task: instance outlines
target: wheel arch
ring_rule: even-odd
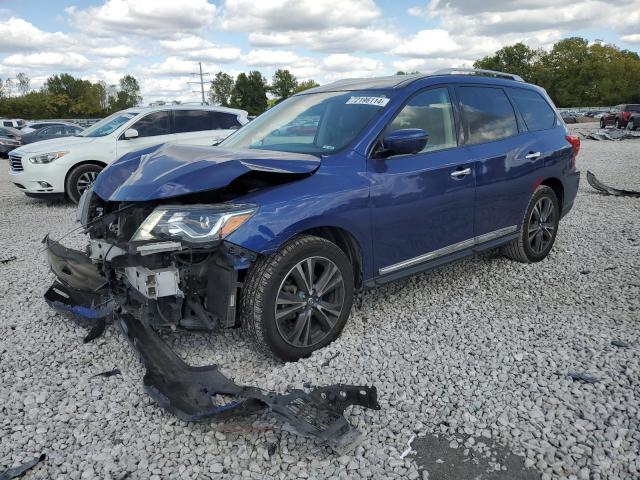
[[[65,186],[71,172],[77,168],[78,167],[84,165],[91,164],[99,166],[103,168],[107,167],[108,163],[98,160],[85,160],[76,163],[68,169],[65,175]]]
[[[563,208],[564,194],[564,187],[561,180],[555,177],[551,177],[542,181],[539,185],[544,185],[550,187],[554,192],[557,198],[559,203],[561,213]]]

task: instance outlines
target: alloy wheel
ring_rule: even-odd
[[[278,291],[275,307],[275,320],[278,331],[282,338],[289,344],[295,347],[308,347],[318,344],[328,336],[338,322],[345,300],[345,285],[342,274],[336,265],[329,259],[317,256],[313,256],[298,262],[286,275]]]
[[[555,220],[556,214],[552,200],[547,197],[543,197],[538,200],[533,209],[529,220],[528,231],[528,237],[529,245],[534,253],[539,254],[543,253],[549,246],[553,240],[556,226]]]
[[[80,175],[76,183],[76,187],[79,194],[82,195],[84,192],[86,190],[92,186],[98,175],[98,172],[88,171],[90,172],[85,172]]]

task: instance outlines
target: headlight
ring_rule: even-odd
[[[44,164],[49,163],[69,153],[68,151],[61,151],[59,152],[54,152],[42,154],[34,155],[29,158],[29,162],[35,164]]]
[[[256,205],[222,205],[217,205],[159,206],[145,219],[133,236],[132,241],[163,240],[181,240],[187,243],[200,245],[217,241],[223,239],[234,231],[250,218],[258,210]]]

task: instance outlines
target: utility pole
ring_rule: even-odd
[[[204,76],[207,76],[211,74],[209,73],[203,73],[202,68],[202,64],[203,63],[199,62],[199,72],[193,73],[190,75],[199,77],[199,81],[189,82],[187,83],[192,84],[200,84],[201,101],[202,105],[206,105],[204,87]],[[199,91],[192,91],[196,93]]]

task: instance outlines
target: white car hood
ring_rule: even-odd
[[[46,153],[59,151],[70,150],[75,146],[93,142],[98,138],[92,137],[75,137],[71,136],[69,137],[65,137],[40,141],[25,145],[13,151],[18,154]]]

